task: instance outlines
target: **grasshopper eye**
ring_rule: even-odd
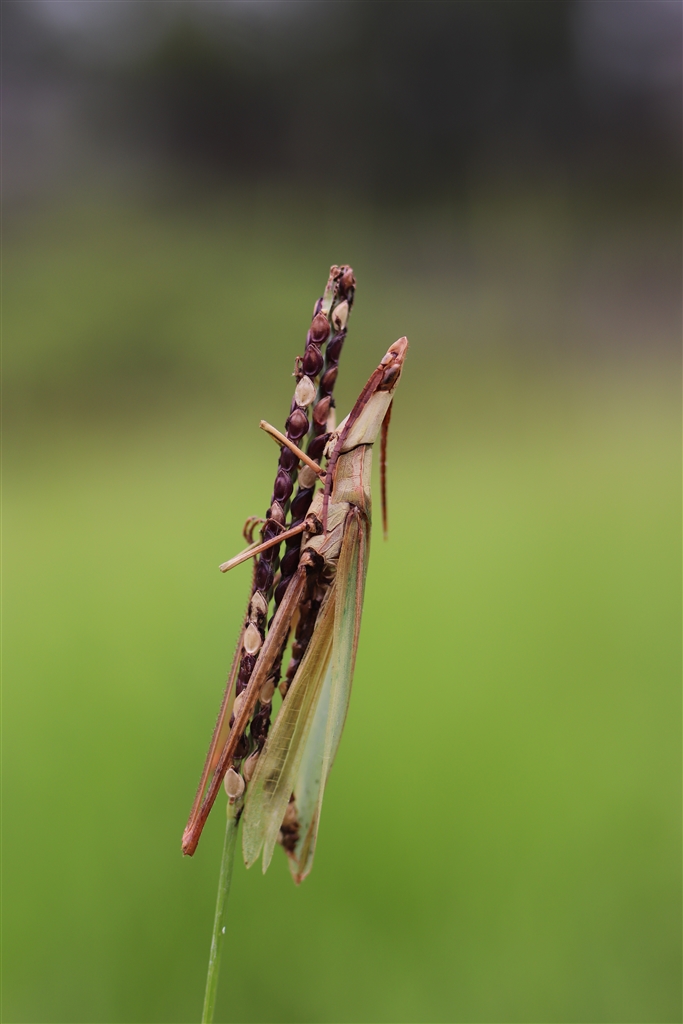
[[[400,365],[394,365],[388,367],[384,374],[381,382],[378,388],[379,391],[389,390],[397,380],[401,371]]]

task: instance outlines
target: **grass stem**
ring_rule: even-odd
[[[202,1024],[212,1024],[214,1013],[222,947],[226,929],[225,917],[232,876],[239,819],[242,801],[228,804],[226,828],[221,865],[213,929],[202,1018]]]

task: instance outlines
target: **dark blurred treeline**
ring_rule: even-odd
[[[648,189],[653,181],[677,181],[680,158],[681,4],[667,0],[588,1],[488,0],[484,2],[352,2],[277,2],[173,3],[5,0],[3,6],[6,184],[10,195],[92,165],[144,160],[153,166],[213,175],[223,182],[271,181],[302,186],[341,185],[372,200],[423,200],[456,193],[481,179],[533,181],[552,172],[583,182]]]

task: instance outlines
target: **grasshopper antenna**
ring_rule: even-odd
[[[382,424],[381,437],[380,470],[381,495],[383,534],[385,540],[388,540],[388,510],[386,480],[387,454],[388,433],[393,405],[393,401],[389,406]]]
[[[319,477],[324,478],[325,474],[324,470],[301,449],[292,441],[265,420],[260,420],[260,428],[270,435],[281,447],[286,447],[296,455],[298,459],[311,469]]]

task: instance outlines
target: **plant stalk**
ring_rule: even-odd
[[[214,1015],[222,947],[226,929],[225,920],[227,903],[231,884],[240,811],[242,807],[242,799],[229,804],[227,808],[227,822],[221,864],[210,952],[202,1017],[202,1024],[212,1024]]]

